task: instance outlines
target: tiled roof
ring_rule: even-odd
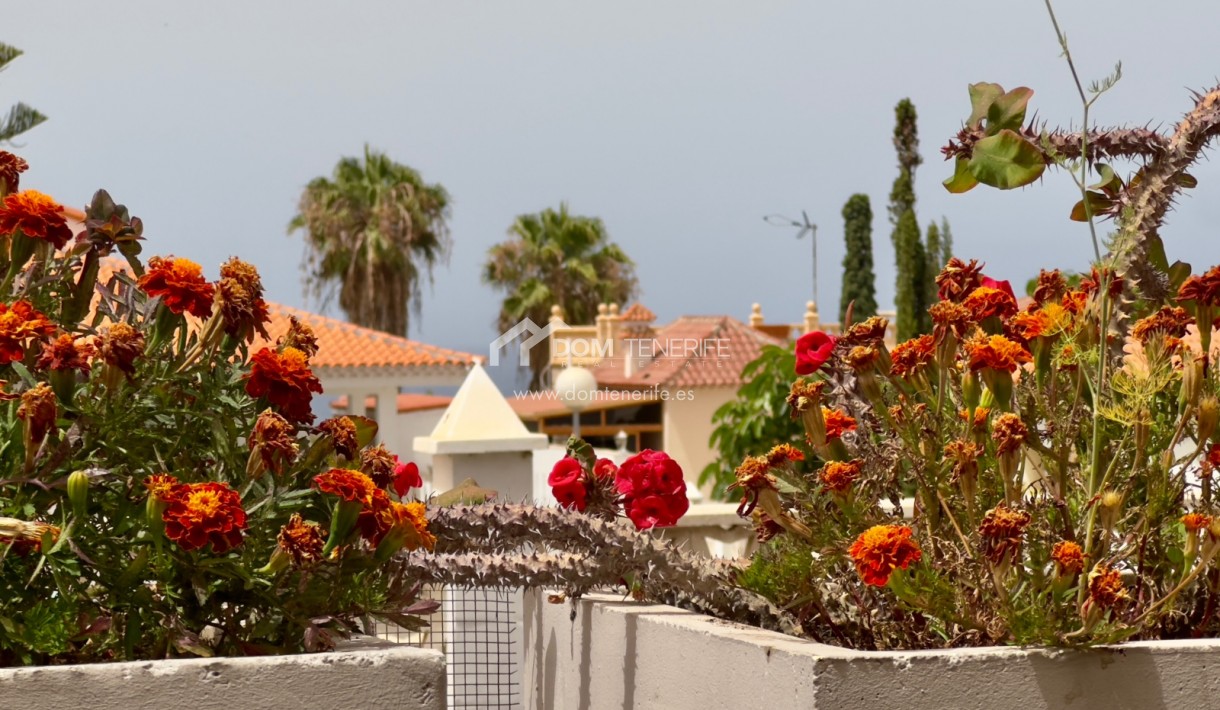
[[[291,315],[311,327],[317,338],[319,351],[311,360],[311,365],[318,374],[352,374],[369,369],[394,369],[407,368],[417,371],[421,368],[428,372],[454,371],[461,372],[470,368],[479,358],[475,355],[426,344],[280,304],[267,302],[270,320],[267,326],[269,341],[257,336],[251,347],[255,349],[273,344],[288,331]],[[105,285],[116,272],[130,273],[125,262],[118,259],[105,259],[99,269],[98,283]]]
[[[452,397],[414,393],[399,393],[397,397],[397,413],[405,413],[443,408],[448,406],[452,402]],[[334,399],[331,403],[331,408],[340,411],[348,411],[349,398],[345,395]],[[373,395],[366,398],[364,407],[366,411],[372,409],[376,406],[376,399]]]
[[[544,396],[533,396],[527,394],[507,398],[507,402],[516,414],[524,421],[531,421],[560,416],[571,417],[571,412],[559,398]],[[639,393],[643,396],[619,399],[599,398],[590,401],[581,412],[586,413],[645,405],[656,401],[655,397],[645,393]],[[533,393],[543,395],[549,392]]]
[[[625,322],[637,322],[650,323],[656,320],[656,315],[646,307],[637,302],[628,308],[621,316],[621,320]]]
[[[659,330],[648,347],[656,349],[651,360],[630,375],[626,375],[624,358],[606,359],[592,370],[600,386],[615,389],[680,388],[727,386],[741,386],[741,372],[747,364],[757,358],[765,344],[784,345],[784,341],[753,329],[729,316],[686,316]]]

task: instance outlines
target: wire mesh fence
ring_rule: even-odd
[[[522,707],[520,682],[522,591],[515,589],[468,589],[453,587],[433,587],[425,590],[424,597],[441,601],[440,609],[428,617],[429,627],[415,633],[392,625],[378,624],[373,631],[376,636],[390,641],[443,651],[447,661],[447,700],[449,709],[516,709]]]

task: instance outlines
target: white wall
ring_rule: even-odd
[[[693,393],[693,397],[683,400],[676,399],[677,391],[671,392],[671,398],[663,403],[664,451],[681,466],[688,484],[693,487],[705,467],[715,460],[716,454],[708,444],[713,429],[712,416],[718,408],[735,397],[736,387],[707,387],[683,391]],[[709,497],[711,489],[710,485],[700,490],[705,500]]]

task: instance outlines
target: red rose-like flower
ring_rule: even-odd
[[[175,314],[181,314],[185,311],[201,319],[210,317],[214,298],[214,286],[203,277],[200,265],[188,259],[171,257],[165,258],[154,256],[149,261],[148,270],[136,283],[149,296],[160,297],[167,308]]]
[[[627,510],[628,516],[639,530],[648,529],[659,527],[669,527],[675,525],[689,507],[689,502],[685,495],[678,496],[674,495],[666,496],[650,495],[641,498],[635,499]]]
[[[553,487],[567,486],[575,483],[579,481],[584,472],[582,466],[579,461],[572,457],[564,457],[556,463],[548,477],[548,484]]]
[[[266,397],[268,402],[279,409],[282,416],[295,423],[310,423],[315,419],[311,409],[312,393],[323,393],[321,385],[308,366],[305,353],[287,346],[279,353],[269,348],[263,348],[251,358],[251,371],[246,376],[246,392],[253,398]]]
[[[585,511],[587,504],[587,490],[585,484],[578,480],[558,484],[552,487],[552,492],[561,507],[574,508],[579,511]]]
[[[805,376],[810,375],[819,370],[828,360],[835,346],[836,340],[833,336],[821,331],[813,331],[803,335],[797,340],[795,350],[796,362],[795,371],[797,375]]]
[[[619,467],[615,480],[616,488],[623,497],[624,512],[641,529],[674,525],[690,506],[686,494],[686,486],[680,466],[665,453],[646,450],[628,459]]]
[[[14,235],[18,230],[27,237],[49,242],[57,249],[61,249],[73,236],[62,213],[64,208],[49,196],[35,190],[26,190],[6,196],[0,206],[0,235]]]
[[[1010,282],[1007,280],[998,281],[983,274],[981,286],[1003,291],[1016,302],[1016,296]]]
[[[860,535],[851,546],[849,551],[858,573],[866,584],[882,587],[887,584],[894,569],[899,568],[905,569],[911,564],[919,560],[922,554],[917,542],[911,539],[913,532],[911,528],[903,525],[878,525],[870,528]]]
[[[45,315],[35,309],[31,303],[20,299],[11,305],[0,303],[0,366],[23,359],[26,347],[31,339],[40,338],[55,333],[56,326],[48,320]]]
[[[603,458],[597,460],[593,469],[593,473],[596,478],[613,478],[617,474],[618,468],[610,459]]]
[[[413,488],[422,488],[423,484],[418,465],[413,462],[408,462],[404,463],[398,462],[398,457],[395,457],[396,464],[394,470],[393,487],[397,495],[402,498]]]
[[[180,485],[174,488],[168,506],[162,514],[167,538],[177,543],[185,550],[197,550],[211,543],[213,553],[220,554],[241,544],[246,526],[246,513],[242,507],[239,494],[223,483],[206,482]]]

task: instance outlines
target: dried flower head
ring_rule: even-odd
[[[263,299],[263,286],[256,268],[234,256],[220,268],[221,277],[217,285],[219,309],[224,325],[225,332],[236,339],[252,343],[256,333],[269,340],[265,325],[270,320],[266,303]]]
[[[858,372],[869,370],[875,365],[881,354],[876,347],[871,345],[859,345],[851,348],[845,357],[845,360],[849,367]]]
[[[849,462],[835,461],[828,462],[817,472],[818,479],[822,486],[822,492],[845,493],[849,491],[862,474],[862,463],[858,458]]]
[[[289,326],[287,333],[276,342],[279,349],[294,348],[304,353],[307,359],[317,354],[319,348],[316,335],[310,325],[301,321],[295,316],[289,316]]]
[[[934,326],[933,334],[937,342],[943,341],[947,336],[951,335],[960,340],[964,338],[975,328],[976,324],[972,311],[962,304],[954,301],[940,301],[930,307],[928,311]]]
[[[173,489],[168,506],[162,514],[167,538],[177,543],[185,550],[196,550],[210,544],[215,554],[221,554],[241,544],[247,524],[245,511],[242,507],[239,494],[224,483],[204,482],[181,484]]]
[[[34,308],[32,304],[24,300],[19,300],[11,305],[0,303],[0,366],[23,359],[30,341],[48,336],[55,332],[56,327],[45,315]]]
[[[1074,541],[1058,541],[1053,547],[1051,557],[1056,566],[1056,572],[1061,576],[1072,577],[1083,570],[1085,563],[1085,558],[1081,546]]]
[[[50,386],[43,382],[21,393],[21,402],[17,411],[17,416],[25,421],[29,439],[29,443],[36,445],[42,442],[50,431],[55,428],[58,411],[56,396]]]
[[[94,344],[98,355],[108,364],[116,367],[129,376],[135,373],[134,361],[144,354],[146,344],[144,334],[125,322],[119,322],[100,328]]]
[[[889,325],[887,319],[877,316],[873,316],[862,322],[852,325],[840,339],[846,344],[851,346],[862,345],[878,345],[882,344]]]
[[[980,406],[975,409],[971,426],[971,430],[975,432],[984,432],[987,428],[987,424],[991,409],[987,407]],[[969,410],[965,409],[960,409],[958,415],[963,422],[971,421],[971,416]]]
[[[49,537],[51,543],[57,542],[62,530],[57,526],[37,521],[33,522],[7,517],[0,517],[0,549],[7,551],[10,545],[17,554],[24,555],[31,551],[37,552],[42,550],[43,539]]]
[[[891,575],[895,569],[906,569],[921,558],[921,550],[916,541],[912,539],[913,529],[904,525],[878,525],[870,528],[857,537],[849,551],[858,573],[866,584],[880,587],[888,584]]]
[[[977,459],[984,454],[983,445],[961,439],[948,442],[944,448],[944,458],[952,464],[951,473],[951,480],[956,483],[964,477],[968,478],[977,475],[978,469]]]
[[[769,466],[773,467],[780,466],[788,462],[796,462],[803,461],[805,457],[803,453],[798,449],[790,444],[785,443],[774,446],[766,455]]]
[[[76,370],[86,374],[90,371],[89,359],[94,353],[93,345],[83,339],[79,339],[71,334],[63,333],[57,338],[45,344],[36,365],[40,369],[48,369],[54,371],[63,371]]]
[[[1032,361],[1032,355],[1021,345],[1002,335],[988,335],[980,333],[965,342],[964,346],[967,354],[969,367],[973,370],[988,369],[1012,373],[1022,364]]]
[[[956,257],[951,257],[935,280],[938,287],[938,293],[941,300],[959,302],[983,284],[981,270],[983,266],[973,259],[968,262],[964,262]]]
[[[23,159],[7,151],[0,151],[0,193],[13,193],[19,191],[20,174],[28,169],[28,163]]]
[[[838,439],[845,433],[853,431],[857,428],[857,421],[849,415],[836,409],[830,409],[823,407],[822,410],[824,420],[826,424],[826,436],[828,440]]]
[[[914,376],[935,360],[935,342],[932,335],[922,335],[898,344],[894,349],[891,355],[891,374],[896,377],[903,377]]]
[[[795,418],[810,408],[816,406],[820,406],[822,391],[825,386],[825,382],[820,380],[815,381],[802,378],[793,381],[787,401],[792,417]]]
[[[188,259],[182,258],[153,256],[149,261],[148,270],[137,282],[139,287],[150,297],[160,297],[165,305],[172,313],[179,314],[187,312],[198,318],[206,318],[211,314],[214,297],[214,287],[203,277],[200,265]]]
[[[1107,293],[1110,299],[1118,297],[1124,288],[1124,279],[1116,275],[1113,269],[1107,268],[1099,271],[1096,267],[1093,267],[1089,276],[1080,280],[1079,291],[1091,295],[1097,294],[1104,280],[1108,285]]]
[[[73,235],[62,213],[64,208],[51,197],[35,190],[25,190],[7,195],[0,204],[0,235],[15,235],[18,231],[26,237],[50,243],[57,249],[61,249],[72,239]]]
[[[320,383],[309,368],[304,352],[291,347],[285,347],[280,353],[264,347],[251,358],[251,370],[244,376],[246,393],[255,398],[265,397],[288,420],[297,423],[310,423],[315,419],[311,409],[312,395],[323,391]]]
[[[248,441],[249,448],[259,456],[265,469],[280,475],[294,461],[299,451],[293,425],[270,409],[265,409],[257,418],[251,435]]]
[[[360,470],[370,477],[379,488],[385,488],[393,482],[398,459],[382,443],[360,451]]]
[[[999,289],[986,286],[980,286],[970,293],[963,302],[963,306],[970,310],[974,320],[981,321],[990,317],[1007,318],[1017,313],[1018,307],[1016,300],[1009,294]]]
[[[1184,308],[1180,307],[1163,306],[1161,309],[1137,321],[1132,328],[1131,335],[1143,345],[1149,345],[1151,339],[1158,334],[1162,338],[1181,338],[1186,335],[1187,329],[1194,321]]]
[[[1025,442],[1029,432],[1026,426],[1017,414],[1003,413],[998,416],[993,424],[992,436],[997,445],[997,454],[1002,455],[1016,452]]]
[[[1030,513],[1000,505],[985,513],[978,530],[982,544],[983,553],[994,565],[1004,561],[1015,562],[1019,559],[1020,552],[1025,530],[1031,521]]]
[[[1181,521],[1186,531],[1193,534],[1208,528],[1212,522],[1212,517],[1201,513],[1194,512],[1183,515]]]
[[[287,524],[282,527],[277,537],[278,548],[290,557],[293,567],[302,568],[321,562],[324,539],[320,528],[317,524],[304,522],[300,514],[293,513]]]
[[[318,430],[328,437],[336,453],[349,460],[355,460],[359,449],[358,435],[357,428],[353,420],[345,416],[340,416],[325,420],[318,425]]]
[[[760,544],[766,543],[777,535],[785,531],[784,527],[776,522],[764,511],[760,509],[754,509],[752,516],[756,541]]]
[[[1059,301],[1069,288],[1059,269],[1049,271],[1042,269],[1040,273],[1034,290],[1033,299],[1039,306]]]
[[[1089,599],[1098,607],[1105,610],[1111,610],[1119,608],[1131,598],[1125,589],[1122,581],[1120,572],[1112,567],[1104,564],[1099,564],[1088,574],[1088,589]]]

